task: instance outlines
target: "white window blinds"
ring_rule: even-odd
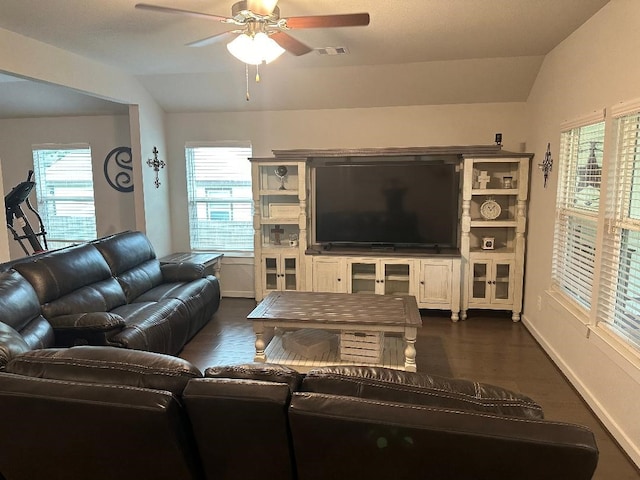
[[[33,150],[34,174],[36,185],[37,207],[47,233],[47,242],[50,250],[96,238],[96,225],[91,150],[88,145],[35,146]]]
[[[640,109],[637,110],[614,118],[616,145],[613,166],[613,174],[609,176],[608,195],[606,214],[606,230],[604,235],[599,297],[598,320],[611,328],[619,335],[640,349]]]
[[[595,265],[597,224],[600,196],[604,134],[604,120],[593,124],[578,127],[562,132],[559,157],[560,169],[556,207],[556,219],[554,241],[552,275],[554,283],[561,291],[587,309],[591,308],[591,302]]]
[[[251,146],[245,145],[188,145],[185,150],[187,169],[187,184],[190,242],[192,250],[241,251],[253,251],[253,239],[251,173],[251,166],[248,158],[252,156]]]

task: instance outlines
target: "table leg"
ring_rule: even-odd
[[[405,348],[404,352],[405,358],[405,363],[404,365],[405,371],[413,372],[417,372],[416,359],[416,352],[415,345],[417,334],[417,328],[413,327],[406,327],[404,333],[404,338]]]
[[[259,321],[254,321],[253,324],[254,332],[256,336],[255,345],[255,354],[254,361],[259,362],[266,362],[267,358],[265,353],[266,343],[264,336],[264,324]]]
[[[213,270],[214,276],[215,276],[219,279],[220,279],[221,265],[221,260],[217,258],[213,265]]]

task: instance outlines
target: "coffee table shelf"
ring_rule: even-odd
[[[384,341],[384,346],[382,362],[374,364],[345,361],[340,358],[339,347],[335,347],[312,358],[307,358],[285,349],[282,344],[282,335],[275,335],[265,349],[265,353],[270,362],[281,364],[289,366],[302,373],[305,373],[311,369],[315,368],[338,365],[375,365],[400,370],[404,370],[405,359],[404,354],[404,343],[402,338],[386,335]]]

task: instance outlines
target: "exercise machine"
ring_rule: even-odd
[[[14,238],[20,245],[26,255],[33,255],[44,251],[48,249],[46,238],[46,232],[41,217],[38,213],[32,206],[28,198],[36,183],[32,180],[34,172],[29,170],[27,180],[14,187],[5,197],[5,202],[7,226],[12,233]],[[39,232],[35,232],[30,223],[28,218],[22,208],[22,203],[26,204],[27,208],[34,214],[39,223]],[[30,254],[23,240],[27,240],[33,251]],[[23,235],[19,234],[16,228],[22,229]]]

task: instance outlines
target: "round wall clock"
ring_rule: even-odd
[[[481,204],[480,209],[480,213],[483,218],[487,220],[494,220],[500,216],[501,212],[501,208],[499,204],[495,200],[491,199],[487,199]]]

